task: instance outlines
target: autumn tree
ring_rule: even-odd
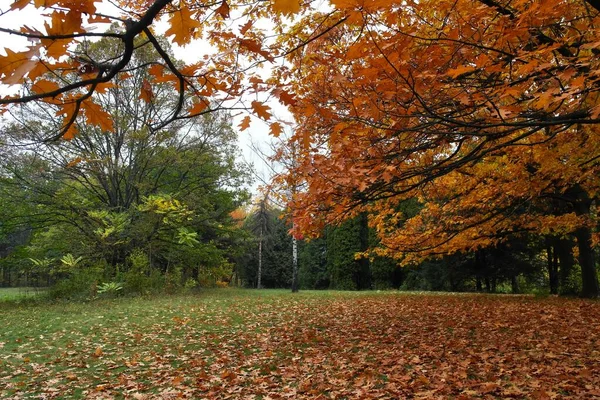
[[[167,83],[154,83],[151,94],[146,92],[147,71],[135,67],[153,62],[160,57],[154,49],[148,48],[137,51],[130,61],[132,70],[93,95],[94,101],[109,114],[112,132],[92,124],[82,115],[75,119],[73,128],[78,134],[68,140],[47,141],[49,135],[59,129],[61,122],[54,117],[61,107],[51,104],[42,107],[29,103],[9,109],[12,122],[2,127],[3,149],[7,155],[1,163],[3,177],[0,188],[11,204],[30,205],[21,212],[1,213],[2,225],[33,227],[37,231],[29,247],[30,257],[60,257],[67,252],[74,252],[90,260],[102,260],[123,273],[129,263],[131,253],[137,251],[148,258],[144,273],[178,271],[188,278],[209,283],[229,276],[234,251],[230,247],[237,233],[228,214],[247,198],[241,187],[249,178],[237,165],[237,136],[231,127],[230,116],[222,111],[174,122],[167,128],[156,130],[151,128],[152,121],[159,119],[178,99],[178,91]],[[83,43],[78,50],[92,57],[109,56],[119,52],[118,43],[105,38],[93,43]],[[157,37],[164,49],[170,53],[170,47],[164,38]],[[106,273],[108,278],[117,271]]]
[[[530,2],[478,1],[410,2],[406,3],[333,1],[337,13],[347,18],[344,24],[322,35],[301,52],[291,54],[297,103],[293,109],[300,125],[292,139],[301,150],[298,166],[289,173],[304,178],[308,190],[297,195],[294,204],[298,228],[308,234],[317,234],[323,227],[368,212],[383,245],[375,251],[402,259],[404,264],[459,251],[472,251],[499,243],[508,233],[523,230],[555,235],[572,234],[577,240],[582,276],[582,295],[592,297],[599,295],[592,235],[596,223],[594,210],[597,194],[597,161],[599,157],[595,139],[599,112],[596,86],[598,3],[591,1]],[[330,14],[313,14],[297,25],[297,36],[304,41],[318,26],[328,27],[336,19]],[[426,206],[417,216],[408,219],[397,207],[408,198],[416,198]],[[566,202],[568,211],[559,213],[547,208],[552,199]]]
[[[568,205],[566,212],[535,213],[549,218],[540,218],[540,234],[573,235],[576,240],[585,296],[599,295],[593,250],[596,196],[595,169],[598,158],[594,138],[599,114],[597,82],[599,36],[597,28],[600,5],[597,0],[526,1],[484,0],[434,1],[334,0],[322,10],[311,9],[311,2],[276,0],[256,3],[179,1],[120,2],[121,10],[113,16],[98,12],[94,3],[53,0],[32,4],[47,15],[44,27],[25,27],[18,31],[2,28],[0,32],[35,40],[25,51],[7,49],[0,61],[0,79],[3,84],[25,84],[32,91],[0,98],[4,110],[17,103],[43,102],[55,105],[62,122],[49,138],[75,137],[77,114],[102,130],[112,130],[110,119],[93,95],[129,71],[134,52],[150,46],[160,55],[160,60],[130,68],[148,71],[141,95],[148,103],[154,102],[153,83],[168,83],[179,93],[170,110],[149,123],[148,130],[159,131],[175,121],[223,108],[242,109],[269,123],[271,134],[278,135],[283,129],[265,102],[270,96],[291,107],[299,124],[291,140],[299,155],[290,173],[306,189],[293,195],[295,233],[317,234],[324,226],[367,214],[380,237],[381,251],[410,262],[424,256],[485,247],[499,240],[509,221],[515,204],[529,204],[542,210],[544,199],[563,197]],[[162,18],[167,21],[166,35],[182,46],[199,39],[207,40],[212,48],[190,65],[178,65],[157,39],[151,25]],[[84,52],[75,52],[74,42],[107,36],[123,44],[117,56],[95,58]],[[487,175],[494,168],[523,178],[499,195],[486,184]],[[398,203],[416,197],[425,205],[421,215],[409,220],[396,210]],[[254,67],[279,61],[270,79],[262,78]],[[92,28],[106,22],[119,22],[118,31],[97,33]],[[29,1],[17,0],[1,15],[6,18],[28,5]],[[462,214],[443,207],[450,199],[468,208]],[[525,155],[545,161],[545,151],[551,151],[548,163],[526,165]],[[397,235],[399,223],[414,227],[414,236]],[[493,212],[485,214],[476,201],[495,207]],[[461,193],[463,177],[475,191]],[[452,228],[439,239],[433,231],[442,227]],[[246,114],[239,128],[248,128],[252,117]],[[466,216],[465,225],[455,223],[457,214]],[[260,28],[265,23],[273,28],[273,36]],[[520,221],[516,229],[536,229]]]

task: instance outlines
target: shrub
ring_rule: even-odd
[[[123,289],[123,284],[119,282],[107,282],[100,284],[97,289],[97,293],[102,295],[105,297],[116,297]]]
[[[60,299],[72,299],[83,300],[95,297],[97,290],[97,284],[102,278],[102,271],[97,268],[90,267],[73,271],[69,277],[60,281],[50,289],[49,294],[51,298]]]

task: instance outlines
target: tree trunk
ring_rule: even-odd
[[[370,261],[368,257],[363,257],[358,261],[359,265],[359,279],[357,283],[357,289],[361,290],[364,289],[371,289],[372,284],[371,279]],[[368,218],[367,213],[361,213],[359,217],[359,244],[361,252],[366,252],[369,247],[369,237]]]
[[[261,284],[262,266],[262,253],[263,233],[263,229],[261,225],[260,232],[259,240],[258,261],[257,282],[257,289],[261,289],[262,283]]]
[[[482,281],[480,276],[476,276],[476,291],[478,292],[482,292],[483,290]]]
[[[583,226],[576,230],[574,234],[576,238],[579,251],[579,255],[578,260],[581,267],[582,285],[581,296],[588,298],[597,298],[600,293],[596,268],[594,251],[591,243],[591,229],[587,226]],[[589,216],[592,202],[587,193],[581,187],[577,195],[577,199],[574,203],[574,208],[577,216]]]
[[[599,289],[596,269],[594,252],[591,246],[591,230],[587,227],[582,227],[575,231],[579,252],[579,263],[581,267],[582,281],[582,285],[581,296],[587,298],[597,298],[599,295]]]
[[[511,289],[513,294],[519,294],[520,292],[519,284],[517,275],[513,275],[511,278]]]
[[[574,244],[571,238],[564,238],[562,239],[558,239],[556,242],[555,250],[558,256],[560,266],[559,271],[560,289],[561,293],[566,293],[567,291],[568,280],[575,263],[573,254],[572,250]]]
[[[292,275],[292,293],[294,293],[298,292],[298,245],[296,237],[292,237],[292,264],[293,268]]]

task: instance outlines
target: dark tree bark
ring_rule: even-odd
[[[574,232],[576,238],[579,251],[579,255],[578,259],[581,267],[582,279],[582,285],[581,296],[587,298],[597,298],[600,293],[596,268],[595,257],[591,239],[592,236],[590,226],[582,226]],[[574,208],[577,215],[582,216],[588,216],[590,212],[592,202],[587,193],[582,188],[578,188],[576,201],[574,201]]]
[[[513,275],[511,278],[511,290],[513,294],[518,294],[520,293],[520,289],[518,280],[516,275]]]

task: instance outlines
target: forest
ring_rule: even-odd
[[[566,0],[553,4],[512,0],[407,2],[337,0],[320,6],[294,0],[249,3],[224,0],[216,4],[193,1],[114,2],[113,7],[93,1],[17,1],[0,10],[3,19],[25,12],[40,12],[40,24],[0,29],[7,38],[25,40],[5,48],[0,63],[2,125],[1,138],[0,285],[51,288],[53,296],[71,298],[186,290],[216,286],[353,290],[388,289],[562,294],[598,298],[598,142],[597,26],[600,4],[591,0]],[[238,136],[254,129],[265,129],[277,140],[268,161],[277,167],[259,192],[251,193],[252,167],[240,163]],[[188,62],[175,57],[175,50],[203,41],[209,46]],[[295,122],[277,116],[277,107],[286,107]],[[268,78],[261,72],[268,63]]]

